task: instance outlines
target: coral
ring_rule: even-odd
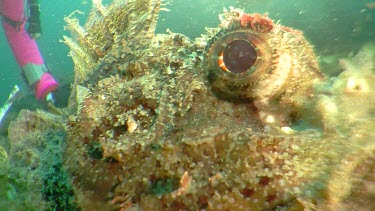
[[[45,210],[64,209],[73,210],[76,208],[73,201],[73,193],[67,179],[67,174],[62,168],[62,148],[65,138],[64,126],[64,121],[63,117],[40,111],[35,111],[21,110],[17,119],[10,124],[9,129],[9,140],[11,143],[11,148],[6,166],[2,166],[0,177],[1,186],[0,197],[0,207],[6,207],[12,210]]]

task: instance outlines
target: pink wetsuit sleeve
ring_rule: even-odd
[[[22,67],[29,63],[40,65],[45,63],[44,62],[35,40],[31,38],[25,29],[24,3],[24,0],[2,0],[2,5],[3,15],[13,21],[18,22],[22,22],[21,26],[17,29],[10,25],[10,24],[3,20],[3,25],[5,32],[6,36],[14,54],[19,65]]]

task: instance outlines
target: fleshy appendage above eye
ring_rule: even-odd
[[[230,32],[223,30],[212,39],[206,49],[205,59],[207,67],[207,72],[208,80],[213,91],[221,98],[229,100],[241,100],[253,98],[254,94],[250,88],[254,84],[262,77],[262,73],[270,67],[271,63],[271,49],[264,40],[254,33],[250,31],[242,30]]]

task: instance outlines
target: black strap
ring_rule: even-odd
[[[0,14],[1,19],[8,24],[14,28],[18,31],[19,31],[21,26],[24,23],[21,21],[15,21],[6,16],[2,14]]]
[[[28,23],[27,30],[31,37],[35,38],[39,37],[42,33],[41,28],[40,11],[39,4],[39,0],[29,0],[27,1],[28,11]]]

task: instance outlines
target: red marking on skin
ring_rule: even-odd
[[[244,197],[248,198],[252,196],[255,192],[253,189],[246,188],[242,190],[241,189],[241,193],[242,193]]]
[[[266,201],[267,199],[267,202],[271,203],[273,201],[277,198],[276,195],[275,195],[271,194],[273,195],[268,195]]]
[[[266,186],[270,183],[271,179],[272,178],[266,177],[262,177],[259,182],[260,185],[262,186]]]
[[[266,16],[254,13],[256,14],[248,14],[244,13],[240,18],[240,23],[243,28],[246,28],[250,26],[253,30],[262,33],[266,33],[272,30],[273,26],[273,21]]]

